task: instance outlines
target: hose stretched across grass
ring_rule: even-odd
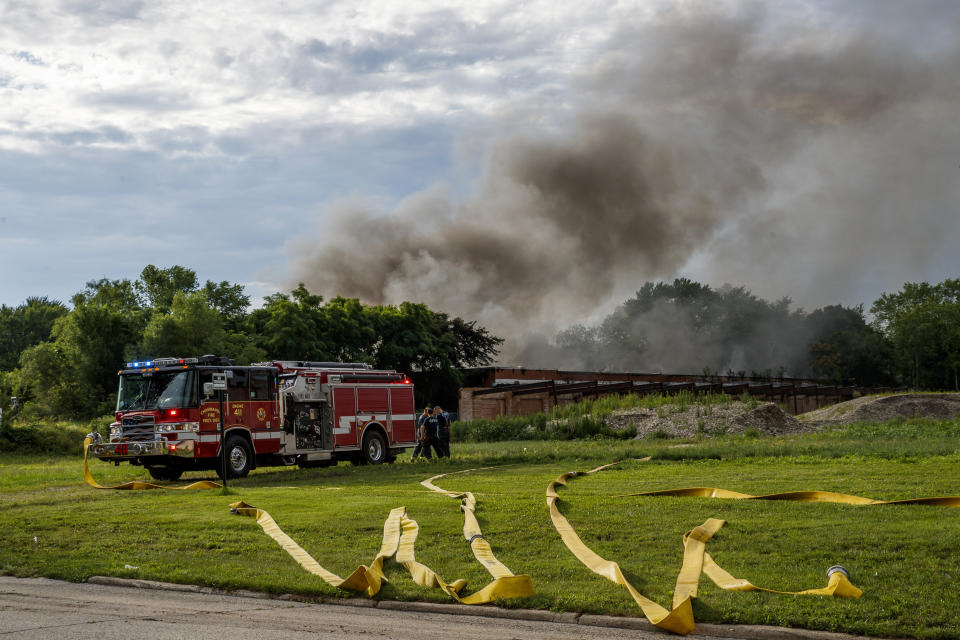
[[[460,500],[464,519],[464,535],[475,557],[495,579],[480,590],[468,596],[459,595],[468,582],[461,578],[449,584],[429,568],[415,560],[414,547],[419,530],[418,523],[407,516],[405,507],[394,508],[386,518],[380,551],[369,566],[361,565],[345,579],[327,570],[283,531],[268,512],[240,501],[230,505],[232,513],[255,518],[262,529],[280,545],[301,567],[337,588],[375,595],[387,579],[383,570],[384,560],[395,556],[398,563],[404,566],[418,585],[439,588],[462,604],[484,604],[500,598],[531,597],[535,592],[529,575],[516,575],[496,558],[475,517],[476,501],[472,493],[447,491],[434,485],[433,481],[450,474],[439,474],[420,483],[429,490]],[[133,481],[111,486],[99,485],[92,476],[88,463],[88,452],[92,439],[88,436],[84,442],[84,476],[87,483],[96,489],[130,490],[165,489],[188,490],[220,488],[220,484],[209,481],[200,481],[185,486],[171,487],[140,481]],[[454,473],[466,473],[477,469],[471,469]]]
[[[414,547],[419,530],[418,523],[407,516],[405,507],[393,508],[385,522],[381,547],[370,566],[361,565],[345,579],[325,569],[308,553],[280,529],[268,512],[241,502],[231,505],[231,513],[255,518],[265,532],[277,542],[301,567],[335,587],[375,595],[387,579],[383,567],[386,559],[394,556],[398,563],[405,567],[416,584],[427,587],[437,587],[462,604],[482,604],[503,598],[529,597],[536,593],[529,575],[516,575],[495,557],[489,544],[483,535],[475,516],[476,501],[472,493],[447,491],[434,485],[433,481],[450,474],[439,474],[420,483],[432,491],[461,500],[461,510],[464,515],[464,535],[477,559],[495,579],[478,591],[464,597],[460,593],[467,583],[462,578],[449,584],[432,570],[415,560]]]
[[[695,627],[691,600],[696,597],[700,575],[704,573],[721,589],[737,591],[761,591],[799,595],[816,595],[859,598],[863,592],[850,582],[846,572],[840,567],[831,567],[826,587],[796,592],[784,592],[758,587],[746,580],[736,578],[720,567],[706,551],[705,544],[726,522],[712,517],[683,536],[684,554],[682,567],[677,577],[672,606],[669,610],[644,596],[627,580],[616,562],[604,559],[586,546],[560,511],[558,489],[571,479],[595,473],[611,467],[614,463],[583,472],[566,472],[547,485],[546,500],[553,523],[567,548],[585,565],[594,572],[627,589],[644,614],[654,625],[679,634],[689,634]],[[954,507],[960,507],[960,496],[922,498],[887,502],[844,494],[819,491],[802,491],[755,496],[711,487],[697,487],[627,494],[631,496],[666,496],[758,500],[788,500],[806,502],[830,502],[855,505],[916,504]]]

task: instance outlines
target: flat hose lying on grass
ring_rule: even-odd
[[[437,587],[462,604],[484,604],[500,598],[530,597],[536,593],[529,575],[515,575],[495,557],[489,544],[483,536],[474,514],[476,502],[472,494],[447,491],[433,485],[432,481],[449,474],[440,474],[422,482],[423,486],[438,493],[461,499],[461,509],[464,514],[464,534],[476,558],[495,579],[480,590],[467,596],[459,595],[467,583],[463,578],[448,584],[431,569],[415,560],[414,547],[419,528],[416,522],[407,516],[405,507],[393,508],[385,522],[381,547],[370,566],[361,565],[344,579],[323,568],[315,559],[286,534],[266,511],[240,502],[231,505],[231,512],[255,518],[265,532],[277,542],[301,567],[337,588],[360,592],[365,591],[371,596],[379,592],[383,582],[388,581],[382,567],[386,559],[395,556],[396,561],[407,569],[416,584],[427,587]]]
[[[94,480],[88,466],[88,453],[89,447],[93,440],[89,436],[84,439],[84,473],[85,481],[91,486],[98,489],[127,490],[165,489],[176,490],[194,490],[222,488],[221,484],[210,481],[199,481],[183,486],[172,487],[141,481],[130,481],[119,485],[109,486],[105,486],[101,485]]]
[[[500,598],[530,597],[536,593],[529,575],[515,575],[495,557],[489,544],[483,535],[475,516],[476,499],[471,492],[457,493],[434,486],[433,481],[450,474],[439,474],[421,482],[426,489],[461,500],[461,510],[464,514],[464,534],[476,558],[495,579],[482,589],[466,597],[461,597],[459,593],[468,583],[461,579],[448,584],[433,571],[415,560],[414,547],[419,528],[417,523],[406,515],[405,506],[393,509],[385,522],[381,549],[369,567],[361,565],[346,580],[325,569],[279,527],[269,513],[240,501],[231,505],[232,513],[256,518],[263,530],[294,558],[301,567],[335,587],[353,591],[365,591],[372,596],[379,592],[382,582],[387,581],[383,569],[383,561],[392,556],[409,571],[412,578],[418,585],[439,588],[462,604],[484,604]],[[222,488],[220,484],[209,481],[201,481],[179,487],[171,487],[140,481],[132,481],[112,486],[101,485],[94,480],[89,470],[87,454],[92,439],[88,437],[84,442],[84,474],[87,484],[98,489],[131,490],[164,489],[189,490]],[[465,473],[476,469],[472,469],[455,473]]]
[[[705,550],[705,544],[726,522],[712,517],[683,536],[684,554],[682,567],[676,581],[672,609],[668,610],[639,593],[625,577],[617,563],[604,559],[585,545],[558,508],[558,487],[566,485],[569,479],[597,472],[614,465],[609,464],[584,472],[570,472],[562,474],[547,486],[546,500],[553,523],[567,548],[585,565],[594,572],[627,589],[644,614],[654,625],[679,634],[689,634],[695,627],[691,599],[696,597],[700,575],[704,573],[721,589],[737,591],[761,591],[797,595],[817,595],[859,598],[863,592],[852,584],[843,570],[831,571],[827,587],[796,592],[784,592],[758,587],[745,580],[736,578],[721,568]],[[806,502],[830,502],[855,505],[913,504],[960,507],[960,497],[939,497],[892,501],[880,501],[851,495],[819,491],[802,491],[755,496],[709,487],[698,487],[626,494],[628,496],[667,496],[736,499],[787,500]]]

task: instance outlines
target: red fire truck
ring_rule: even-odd
[[[223,428],[227,475],[241,478],[258,465],[326,466],[345,459],[357,464],[378,464],[391,461],[406,448],[416,446],[414,392],[410,379],[396,371],[374,370],[366,363],[276,361],[238,367],[230,359],[214,356],[188,358],[166,358],[130,363],[121,371],[116,416],[107,443],[96,434],[89,453],[103,460],[143,465],[155,479],[173,480],[188,470],[216,470],[220,475],[220,409],[223,405]]]

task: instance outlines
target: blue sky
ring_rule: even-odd
[[[0,303],[16,305],[32,294],[67,300],[93,278],[135,278],[146,264],[190,266],[202,278],[243,283],[254,299],[305,280],[317,290],[389,302],[419,298],[501,329],[522,320],[540,332],[599,317],[647,279],[687,276],[715,285],[741,284],[768,298],[787,294],[806,307],[867,302],[907,281],[960,276],[958,253],[957,43],[960,9],[953,2],[530,2],[408,3],[374,2],[200,4],[171,0],[0,0]],[[628,120],[639,144],[651,144],[681,186],[651,188],[666,205],[658,221],[680,221],[695,232],[670,231],[663,240],[677,247],[659,256],[657,242],[618,245],[623,217],[599,216],[621,257],[582,269],[598,252],[569,234],[573,227],[548,219],[557,202],[541,183],[534,151],[589,164],[596,120]],[[523,274],[505,274],[481,251],[398,249],[391,241],[415,245],[434,234],[448,246],[477,221],[497,230],[488,243],[510,247],[522,233],[529,239],[512,250],[536,257],[514,269],[542,268],[559,288]],[[632,177],[656,183],[659,166],[643,154]],[[387,268],[402,275],[363,280],[364,269]],[[331,268],[332,262],[360,256],[353,271]],[[497,283],[516,279],[528,288],[502,293]],[[548,254],[551,247],[571,258],[561,263]],[[361,254],[377,249],[379,262]]]

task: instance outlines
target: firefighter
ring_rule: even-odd
[[[450,418],[448,413],[444,411],[439,405],[434,407],[434,415],[437,419],[438,423],[438,457],[450,457],[450,450],[449,446],[450,438]]]
[[[414,450],[411,458],[411,462],[415,462],[418,456],[422,453],[428,459],[432,459],[431,450],[431,442],[429,429],[431,425],[430,422],[436,425],[436,420],[433,416],[433,411],[430,407],[426,407],[417,422],[418,442]]]

